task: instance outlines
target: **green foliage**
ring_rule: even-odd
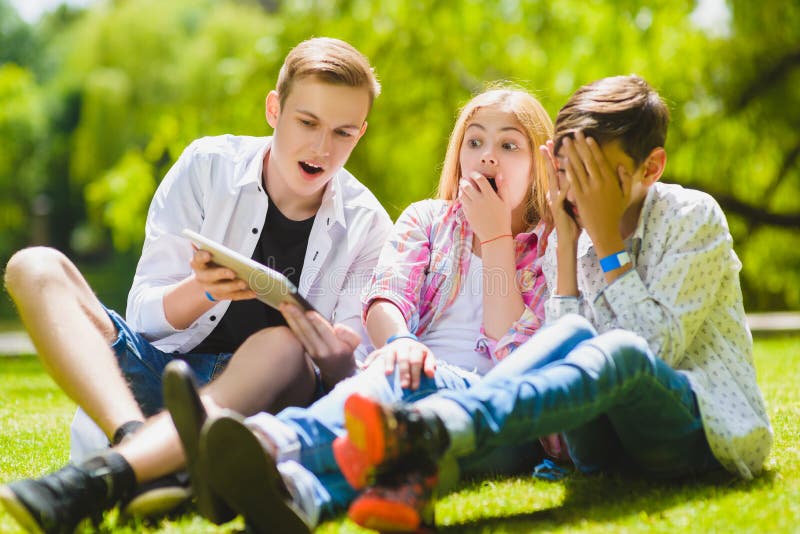
[[[84,252],[102,251],[109,238],[117,250],[136,250],[142,241],[147,198],[185,145],[195,137],[225,133],[268,135],[262,104],[286,53],[297,42],[318,34],[346,39],[370,57],[385,88],[369,118],[370,127],[347,166],[373,190],[394,216],[412,201],[432,195],[457,107],[492,80],[511,80],[536,93],[552,116],[577,87],[600,77],[635,72],[650,80],[670,103],[673,119],[667,146],[669,161],[665,179],[712,192],[729,215],[737,250],[744,261],[743,280],[749,309],[800,307],[797,230],[800,225],[800,137],[800,94],[796,90],[800,77],[800,5],[772,0],[756,3],[740,0],[728,1],[729,20],[707,29],[693,23],[694,1],[530,0],[392,0],[286,1],[132,0],[100,3],[81,14],[62,9],[30,29],[15,18],[0,39],[38,50],[35,59],[29,53],[3,57],[19,61],[26,75],[4,70],[2,78],[20,79],[12,96],[0,95],[3,103],[27,99],[28,106],[15,107],[14,132],[4,125],[0,111],[0,136],[10,149],[9,163],[0,163],[0,198],[14,199],[1,221],[0,259],[22,244],[33,198],[43,193],[57,200],[50,215],[51,242],[63,248],[84,243]],[[0,0],[0,15],[9,11],[4,0]]]
[[[800,438],[800,393],[797,387],[800,375],[796,361],[800,340],[797,336],[756,340],[754,354],[760,386],[766,399],[775,437],[774,445],[764,475],[750,482],[709,477],[693,481],[663,482],[608,476],[587,477],[576,475],[559,482],[545,482],[525,476],[465,483],[454,493],[442,497],[436,508],[437,523],[441,532],[497,532],[524,533],[541,531],[598,533],[605,532],[795,532],[800,521],[800,453],[796,444]],[[0,455],[0,483],[24,477],[37,476],[61,467],[67,459],[68,439],[67,426],[75,407],[46,375],[34,357],[0,358],[0,413],[0,451],[14,451]],[[106,514],[101,528],[102,532],[236,532],[243,527],[242,519],[217,527],[192,514],[150,525],[137,522],[124,522],[114,510]],[[340,516],[323,524],[316,530],[321,533],[368,533]],[[8,515],[0,510],[0,532],[16,532],[16,526]]]
[[[30,72],[25,68],[12,63],[0,64],[0,101],[4,103],[0,108],[0,137],[3,147],[0,151],[0,234],[0,250],[9,250],[23,245],[28,234],[29,218],[29,205],[42,181],[41,176],[42,169],[39,151],[39,144],[44,137],[45,119],[41,106],[42,99],[41,92]]]

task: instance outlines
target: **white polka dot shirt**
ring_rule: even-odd
[[[697,398],[708,441],[715,456],[726,469],[748,479],[759,473],[771,447],[772,432],[761,393],[757,385],[752,356],[752,337],[746,324],[739,278],[741,263],[732,248],[732,241],[724,214],[714,199],[702,192],[657,182],[649,189],[635,232],[625,243],[635,267],[608,285],[589,237],[584,231],[578,242],[578,283],[581,294],[579,298],[554,296],[556,269],[556,235],[550,239],[543,268],[552,295],[546,304],[546,318],[551,321],[568,313],[578,313],[589,319],[600,332],[621,328],[637,333],[647,340],[652,351],[672,367],[688,376]]]

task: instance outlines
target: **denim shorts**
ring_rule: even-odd
[[[193,370],[200,385],[205,385],[222,372],[233,355],[229,353],[207,354],[183,354],[176,352],[169,353],[159,350],[140,334],[133,331],[121,316],[114,311],[106,308],[106,312],[114,324],[118,333],[117,337],[111,347],[117,358],[120,367],[136,400],[140,406],[145,416],[153,415],[163,408],[162,381],[162,373],[167,364],[174,359],[184,360]]]

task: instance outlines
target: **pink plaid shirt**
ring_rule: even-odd
[[[468,272],[472,249],[473,233],[458,203],[449,203],[442,200],[424,200],[411,205],[400,215],[388,240],[382,249],[370,289],[364,300],[364,314],[374,300],[382,299],[392,302],[402,311],[410,331],[421,337],[453,302],[459,293],[463,279]],[[483,329],[479,347],[496,361],[501,360],[532,335],[544,323],[544,304],[547,299],[547,288],[542,271],[543,253],[546,247],[548,230],[541,221],[531,232],[518,234],[515,238],[516,252],[516,282],[522,293],[525,309],[521,316],[512,324],[507,333],[498,340],[487,337]]]

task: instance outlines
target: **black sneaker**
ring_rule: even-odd
[[[225,502],[216,495],[208,484],[207,477],[207,467],[199,455],[198,447],[202,426],[208,417],[198,392],[198,387],[192,369],[183,360],[174,360],[166,366],[163,375],[163,394],[165,406],[169,412],[181,441],[186,457],[186,464],[193,492],[196,497],[198,510],[202,516],[216,524],[222,524],[233,519],[236,515]]]
[[[161,477],[155,480],[139,485],[131,498],[119,504],[122,515],[129,517],[148,518],[157,518],[182,512],[193,496],[188,473],[183,471],[178,473]]]
[[[292,498],[276,466],[275,462],[257,436],[245,426],[240,415],[231,413],[209,420],[203,428],[200,447],[201,455],[205,457],[208,468],[209,482],[215,491],[237,512],[243,516],[249,528],[258,534],[276,532],[288,534],[306,534],[311,532],[311,519]]]
[[[60,470],[37,479],[22,480],[0,487],[0,501],[21,526],[30,532],[59,533],[72,533],[78,524],[88,517],[99,523],[103,511],[109,509],[131,492],[135,484],[133,472],[128,464],[119,454],[109,452],[91,458],[79,466],[70,464]]]
[[[348,482],[354,489],[361,489],[373,481],[383,471],[390,472],[408,459],[427,465],[436,463],[449,446],[450,440],[442,421],[436,415],[424,413],[407,404],[383,405],[378,401],[355,392],[346,400],[344,408],[346,435],[336,438],[333,445],[334,456],[340,469]]]

